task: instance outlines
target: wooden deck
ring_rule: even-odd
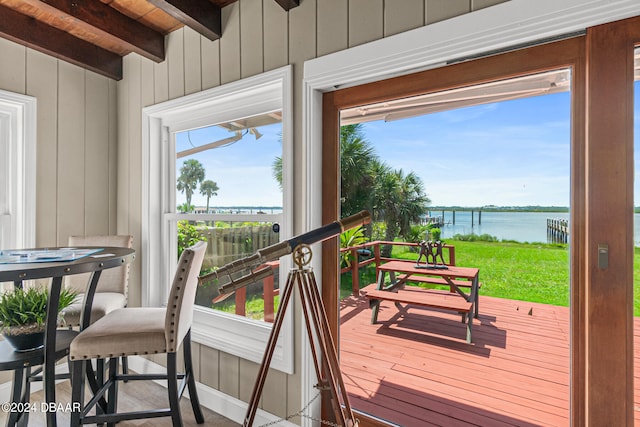
[[[343,377],[354,408],[404,427],[421,426],[569,426],[569,308],[480,296],[481,302],[480,318],[474,320],[474,344],[466,344],[466,330],[457,313],[412,307],[403,318],[390,301],[382,302],[377,325],[370,324],[371,311],[365,298],[348,298],[341,303],[340,355]],[[636,360],[636,373],[640,369]]]

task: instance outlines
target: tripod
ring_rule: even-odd
[[[245,427],[251,427],[254,421],[259,401],[263,389],[284,317],[295,285],[297,285],[300,294],[306,328],[318,381],[317,388],[324,393],[328,392],[337,425],[347,427],[357,427],[358,423],[352,412],[341,374],[335,345],[330,331],[326,314],[321,299],[313,271],[309,266],[312,256],[312,252],[309,245],[302,243],[294,248],[292,255],[295,266],[289,272],[279,307],[272,329],[254,387],[243,425]]]

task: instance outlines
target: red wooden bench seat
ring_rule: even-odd
[[[472,314],[473,303],[465,301],[460,295],[448,291],[429,289],[407,286],[401,289],[390,291],[380,290],[376,289],[377,285],[373,283],[360,290],[370,301],[370,305],[373,309],[371,323],[373,324],[377,323],[378,306],[381,300],[385,300],[393,302],[401,311],[406,311],[407,307],[403,307],[399,304],[410,304],[425,307],[449,310],[462,314],[462,321],[467,324],[467,342],[471,342]]]
[[[408,282],[415,282],[428,284],[449,286],[449,284],[444,278],[438,277],[431,277],[420,275],[411,275],[405,280]],[[472,282],[468,280],[454,280],[453,281],[457,286],[471,288],[472,286]],[[478,287],[481,288],[481,283],[478,283]]]

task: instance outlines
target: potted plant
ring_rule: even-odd
[[[4,336],[16,351],[27,351],[42,347],[44,343],[44,334],[47,315],[48,289],[41,287],[33,287],[26,289],[16,288],[3,294],[0,298],[0,328]],[[78,294],[64,288],[60,294],[60,299],[58,307],[58,312],[72,304]]]

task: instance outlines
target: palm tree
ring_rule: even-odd
[[[283,189],[283,169],[282,158],[281,156],[277,156],[272,163],[272,174],[273,178],[277,181],[281,190]]]
[[[366,139],[363,130],[362,124],[345,125],[340,128],[340,157],[341,179],[341,215],[346,216],[353,215],[361,210],[369,207],[371,199],[371,189],[373,182],[369,173],[370,166],[376,158],[374,149]]]
[[[206,205],[206,213],[209,213],[209,204],[211,196],[216,196],[219,189],[217,183],[211,180],[204,180],[200,185],[200,193],[205,196],[206,196],[207,200]]]
[[[376,158],[374,149],[365,138],[362,124],[342,125],[340,132],[341,191],[342,197],[341,216],[347,216],[352,215],[369,206],[371,197],[371,188],[373,183],[368,172],[370,165]],[[283,169],[281,157],[276,157],[272,164],[272,174],[282,189],[282,173]]]
[[[401,203],[401,183],[398,178],[398,174],[385,164],[378,162],[372,171],[374,173],[375,185],[373,193],[375,198],[375,218],[379,221],[383,221],[385,225],[385,241],[393,241],[398,234],[399,230],[399,225],[397,220]],[[384,245],[381,249],[381,255],[387,257],[391,257],[391,245]]]
[[[399,223],[399,232],[406,240],[411,232],[411,225],[420,221],[422,216],[426,214],[428,205],[431,201],[425,194],[423,182],[413,171],[404,176],[402,170],[398,170],[398,175],[401,185],[400,187],[402,202],[400,206],[398,219]]]
[[[429,200],[425,193],[421,179],[413,171],[405,176],[402,170],[392,170],[384,164],[377,164],[373,170],[376,184],[374,193],[377,200],[375,218],[384,221],[386,227],[385,234],[385,240],[392,241],[398,236],[407,236],[411,230],[411,224],[419,221],[421,216],[426,213]],[[385,245],[382,249],[382,256],[389,257],[391,253],[391,245]]]
[[[197,188],[199,183],[203,182],[205,175],[205,170],[203,165],[197,160],[193,159],[190,159],[185,161],[180,169],[180,175],[177,180],[177,189],[180,191],[185,193],[187,206],[191,207],[191,199],[194,192]]]

